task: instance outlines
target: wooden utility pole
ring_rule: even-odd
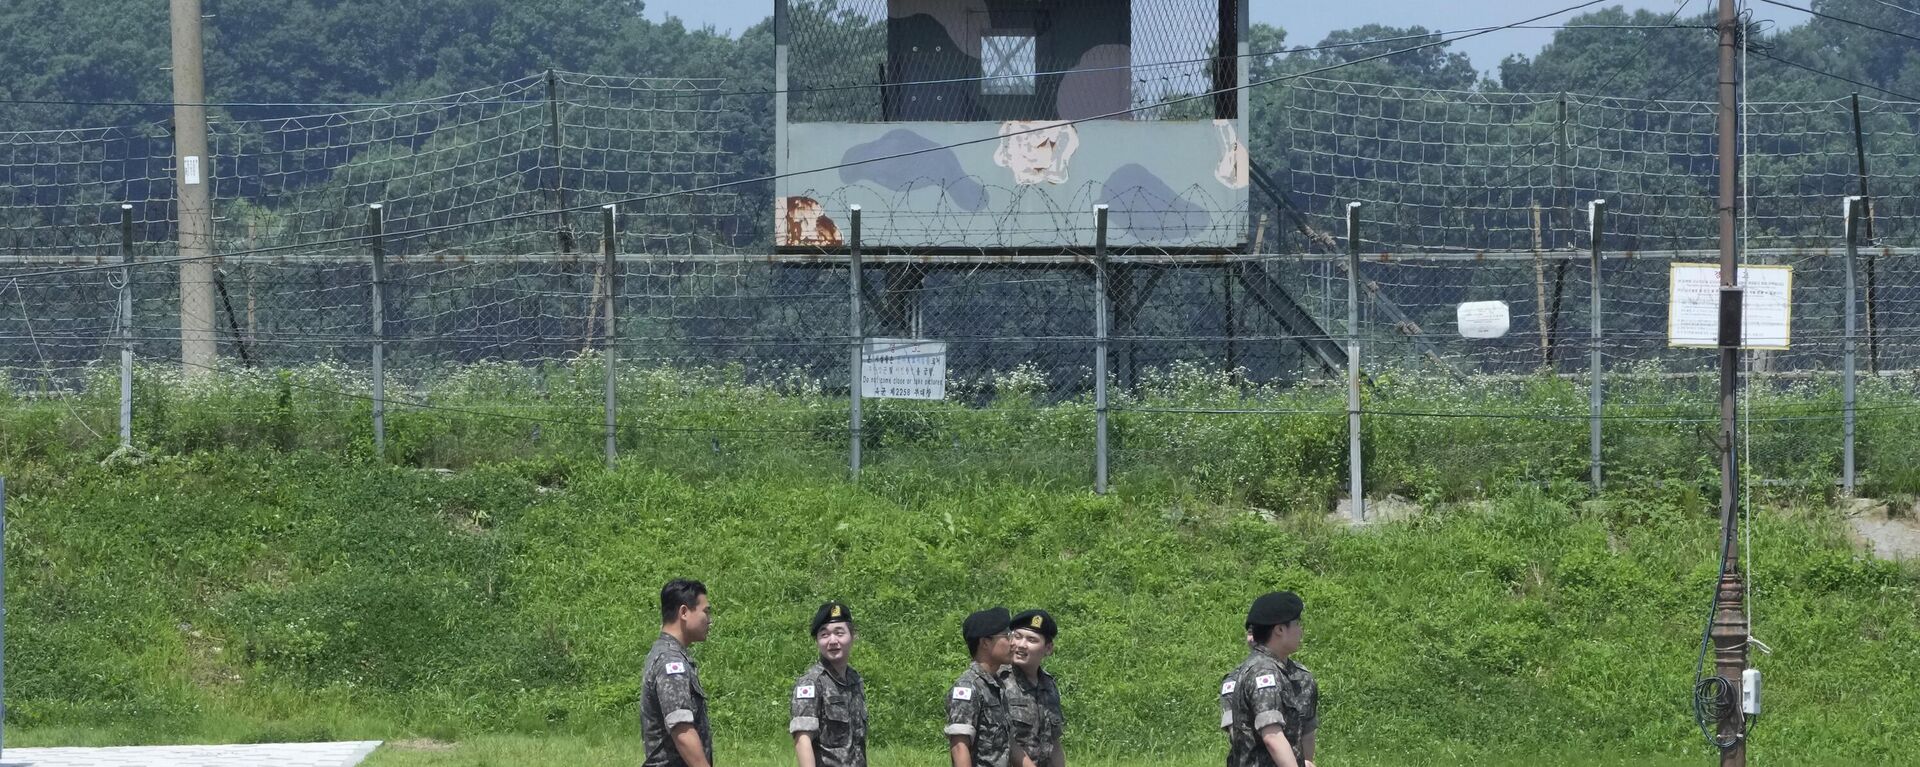
[[[1738,177],[1736,49],[1741,37],[1734,0],[1718,0],[1718,200],[1721,301],[1720,322],[1720,454],[1722,539],[1720,552],[1722,565],[1710,634],[1713,645],[1716,675],[1723,681],[1726,694],[1718,708],[1717,735],[1722,744],[1721,767],[1746,767],[1746,757],[1741,693],[1747,661],[1749,630],[1744,609],[1746,585],[1741,574],[1738,549],[1739,469],[1737,450],[1737,396],[1741,347],[1742,303],[1737,284],[1736,215]]]
[[[180,321],[182,365],[189,377],[213,371],[216,361],[212,250],[213,216],[211,200],[212,162],[208,150],[203,65],[201,0],[170,0],[171,43],[178,234]]]

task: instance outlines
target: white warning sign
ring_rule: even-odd
[[[1498,338],[1504,336],[1510,328],[1510,309],[1504,301],[1478,301],[1459,304],[1456,313],[1457,325],[1462,336],[1468,338]]]
[[[1792,266],[1749,265],[1739,267],[1737,280],[1742,289],[1742,346],[1748,350],[1786,350],[1791,342]],[[1712,348],[1718,345],[1720,274],[1718,264],[1674,263],[1670,265],[1669,344],[1674,347]]]
[[[868,339],[865,344],[862,357],[861,392],[863,397],[935,400],[945,399],[946,345],[942,342],[913,339]]]

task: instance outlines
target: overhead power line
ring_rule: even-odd
[[[1885,0],[1871,0],[1877,4],[1900,12],[1916,16],[1920,16],[1920,11],[1909,9]]]
[[[1483,185],[1488,188],[1502,186],[1543,166],[1537,161],[1523,168],[1512,168],[1495,183]],[[1691,73],[1669,80],[1665,87],[1639,111],[1643,111],[1685,83],[1694,79],[1695,75]],[[1452,208],[1464,203],[1469,196],[1481,193],[1481,190],[1467,190],[1448,202],[1445,207]],[[1595,92],[1602,93],[1625,71],[1626,67],[1617,67]],[[1667,19],[1669,23],[1674,22],[1693,0],[1681,0]],[[1644,37],[1629,61],[1639,61],[1650,40]],[[1629,112],[1622,115],[1613,128],[1621,127],[1634,112]]]
[[[1817,11],[1807,7],[1803,7],[1775,0],[1761,0],[1761,2],[1806,13],[1818,17],[1914,41],[1920,43],[1920,36],[1912,35]]]
[[[1709,26],[1675,24],[1670,22],[1662,25],[1612,25],[1590,24],[1553,25],[1502,25],[1437,31],[1230,55],[1223,58],[1256,58],[1331,51],[1377,44],[1459,35],[1455,40],[1488,32],[1512,29],[1549,30],[1707,30]],[[284,102],[262,101],[207,102],[191,104],[155,101],[61,100],[53,99],[0,99],[0,104],[15,105],[141,107],[198,106],[212,108],[275,108],[320,107],[355,109],[471,103],[436,98],[395,102]],[[910,86],[958,84],[998,79],[1007,75],[980,76],[795,88],[724,91],[670,92],[655,94],[654,98],[709,98],[735,96],[799,95]],[[1136,70],[1217,62],[1221,56],[1133,64],[1033,72],[1020,75],[1026,78],[1123,70]],[[488,104],[545,104],[546,98],[485,100]]]
[[[1920,102],[1920,97],[1915,96],[1837,74],[1799,63],[1756,49],[1749,49],[1750,53],[1808,72],[1884,93],[1912,102]]]

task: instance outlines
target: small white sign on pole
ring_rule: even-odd
[[[945,398],[946,346],[944,342],[915,339],[877,339],[866,340],[862,355],[861,392],[863,397],[933,400],[941,400]]]
[[[1739,267],[1737,281],[1744,290],[1742,298],[1742,348],[1756,350],[1787,350],[1791,341],[1792,266],[1748,265]],[[1718,264],[1674,263],[1670,265],[1669,345],[1673,347],[1712,348],[1718,345],[1720,273]]]
[[[1510,328],[1510,309],[1504,301],[1490,301],[1466,302],[1458,305],[1456,315],[1457,324],[1461,335],[1467,338],[1498,338],[1504,336]]]
[[[202,184],[201,158],[197,156],[182,156],[183,183],[187,185],[197,185]]]

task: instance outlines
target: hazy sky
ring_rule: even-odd
[[[1312,45],[1334,30],[1376,23],[1405,26],[1418,24],[1434,30],[1452,30],[1505,24],[1574,4],[1575,0],[1253,0],[1253,20],[1285,28],[1289,46]],[[733,34],[771,15],[772,0],[648,0],[646,14],[655,19],[676,15],[690,27],[710,26]],[[1454,49],[1469,54],[1477,70],[1492,71],[1503,57],[1513,53],[1534,54],[1551,39],[1553,30],[1503,30],[1455,43]],[[1753,2],[1755,18],[1773,19],[1783,27],[1803,22],[1806,14]],[[1580,11],[1596,10],[1614,5],[1671,13],[1684,0],[1620,0]],[[1705,12],[1716,5],[1714,0],[1685,0],[1687,17]]]

